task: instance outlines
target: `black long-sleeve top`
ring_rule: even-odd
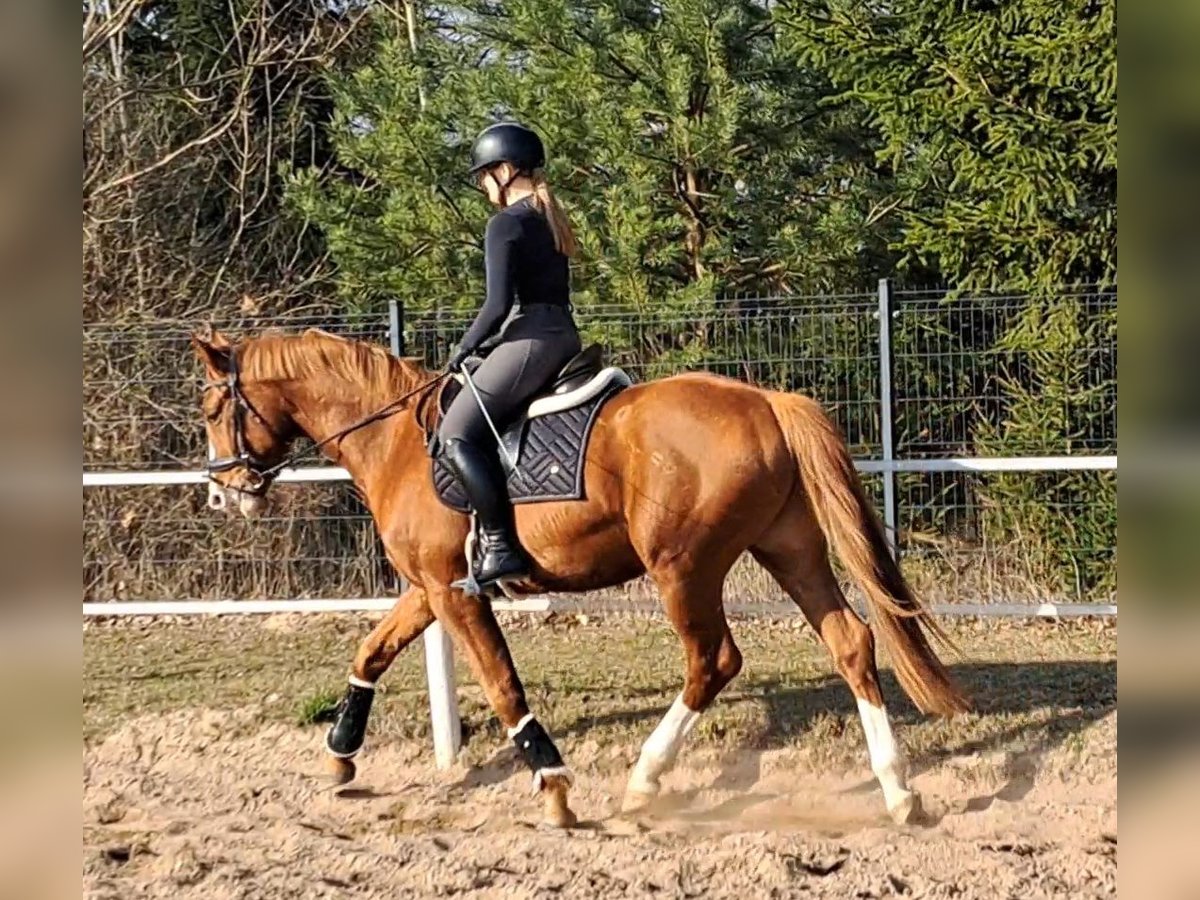
[[[516,301],[526,305],[534,303],[569,306],[569,260],[555,248],[552,232],[543,214],[526,197],[503,209],[489,220],[485,236],[486,298],[460,344],[464,349],[475,350],[500,328]]]

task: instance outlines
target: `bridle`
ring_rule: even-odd
[[[282,466],[270,466],[249,449],[245,434],[245,416],[251,413],[278,441],[280,437],[267,420],[247,399],[241,388],[236,349],[231,347],[228,356],[228,371],[224,379],[205,382],[204,391],[226,388],[234,405],[233,417],[234,455],[207,459],[206,470],[208,479],[217,483],[222,488],[254,496],[261,496],[267,491]],[[217,474],[233,470],[243,468],[251,478],[250,484],[234,486],[222,484],[213,477]]]
[[[283,443],[284,439],[249,401],[243,392],[237,361],[236,348],[230,347],[228,357],[228,371],[223,379],[206,381],[204,392],[213,389],[228,389],[233,406],[234,455],[212,458],[206,462],[206,476],[223,489],[252,496],[263,496],[280,472],[300,460],[355,431],[392,415],[411,397],[428,391],[440,383],[451,373],[447,371],[407,392],[378,410],[368,415],[302,451],[290,455],[274,465],[270,465],[250,449],[245,437],[245,416],[251,413],[277,441]],[[217,480],[214,475],[240,468],[247,472],[251,480],[248,485],[227,485]]]

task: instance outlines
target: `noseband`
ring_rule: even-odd
[[[206,472],[209,480],[216,481],[213,475],[240,468],[246,471],[250,479],[249,485],[231,486],[218,483],[221,488],[260,497],[266,492],[278,471],[251,451],[246,440],[245,431],[246,414],[252,414],[273,436],[278,437],[262,414],[258,412],[245,396],[240,385],[236,351],[231,349],[229,355],[229,369],[224,379],[206,382],[204,390],[227,388],[234,406],[233,424],[235,455],[211,458],[207,461]]]

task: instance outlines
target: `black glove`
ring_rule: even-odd
[[[471,350],[461,346],[450,358],[446,368],[449,373],[456,374],[460,372],[464,363],[472,354]]]

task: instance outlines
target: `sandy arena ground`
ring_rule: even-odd
[[[410,652],[389,673],[354,783],[336,790],[321,779],[323,724],[303,724],[314,699],[338,690],[354,645],[370,623],[347,616],[341,623],[249,620],[89,626],[85,632],[84,895],[92,898],[469,897],[1093,897],[1116,891],[1116,630],[1100,625],[955,625],[965,653],[953,670],[977,699],[979,712],[949,723],[919,716],[888,679],[884,687],[927,812],[922,822],[901,828],[890,824],[871,773],[852,701],[809,634],[791,624],[738,623],[735,629],[748,666],[696,733],[655,808],[627,817],[617,811],[626,776],[642,741],[679,687],[679,652],[661,622],[513,623],[509,639],[533,706],[548,724],[578,779],[571,801],[583,824],[571,833],[543,829],[529,781],[464,672],[460,692],[468,744],[455,770],[437,772],[422,722],[427,719],[418,652]]]

